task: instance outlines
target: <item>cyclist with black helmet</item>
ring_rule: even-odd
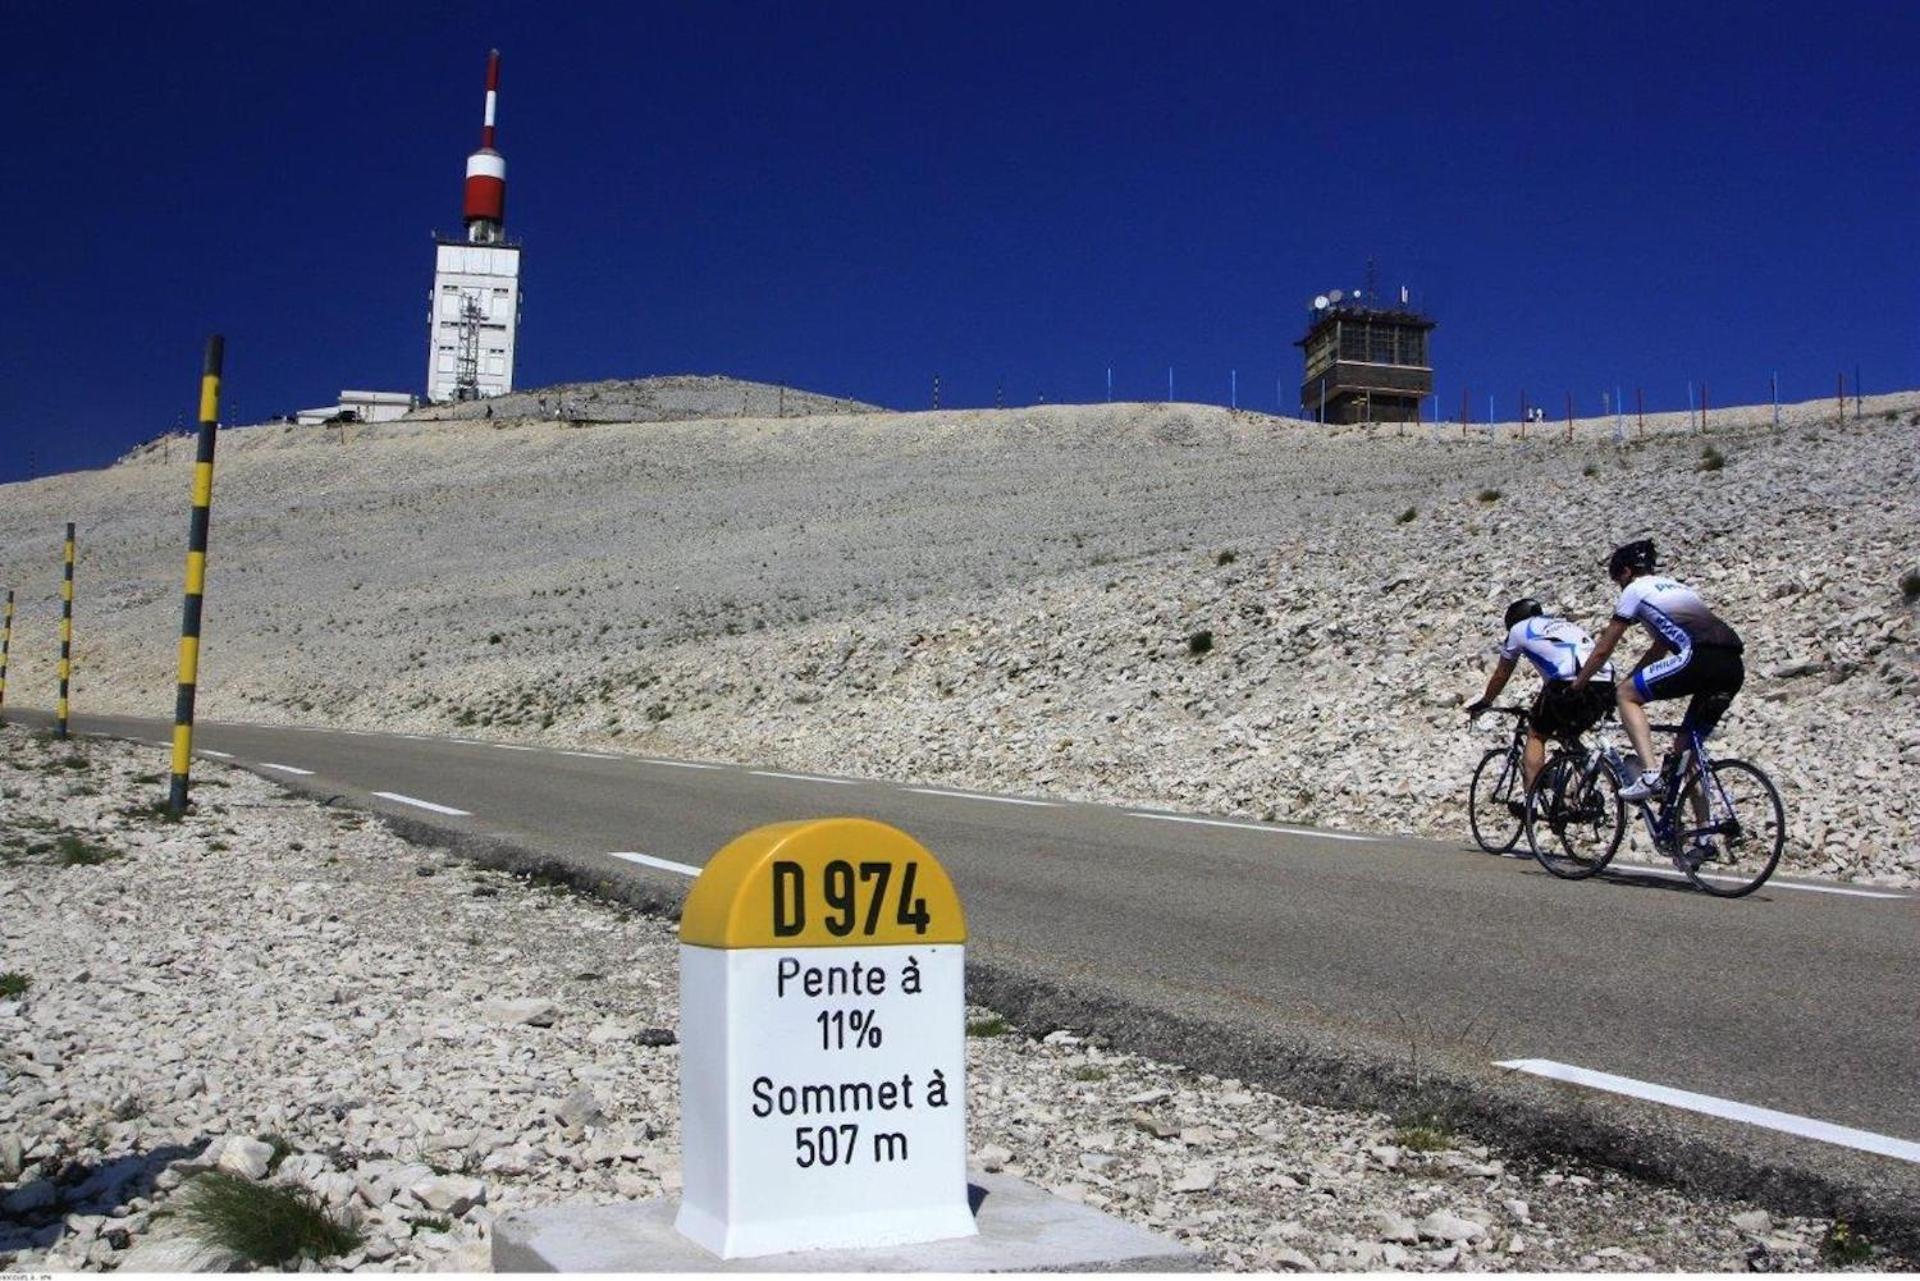
[[[1620,789],[1622,798],[1637,800],[1651,795],[1659,782],[1649,725],[1645,703],[1691,695],[1678,744],[1684,745],[1688,731],[1711,732],[1731,705],[1744,680],[1743,642],[1731,627],[1714,614],[1697,591],[1671,578],[1655,573],[1657,558],[1653,540],[1641,539],[1616,548],[1607,561],[1608,576],[1623,590],[1613,616],[1573,681],[1574,688],[1584,688],[1635,622],[1644,625],[1655,640],[1634,668],[1631,679],[1616,686],[1618,712],[1642,764],[1641,776]]]
[[[1526,596],[1509,604],[1504,617],[1506,632],[1499,656],[1481,699],[1467,707],[1468,715],[1477,716],[1488,708],[1505,687],[1521,656],[1525,656],[1542,676],[1543,684],[1529,714],[1529,732],[1523,754],[1523,779],[1529,790],[1544,762],[1547,737],[1569,740],[1593,727],[1613,703],[1613,669],[1605,664],[1601,681],[1576,691],[1571,684],[1596,645],[1585,629],[1563,618],[1547,615],[1538,599]]]

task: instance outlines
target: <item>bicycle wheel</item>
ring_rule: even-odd
[[[1784,808],[1772,781],[1757,767],[1737,759],[1715,760],[1705,778],[1706,816],[1703,822],[1692,806],[1702,792],[1702,780],[1698,775],[1675,803],[1681,865],[1694,885],[1707,893],[1724,897],[1740,897],[1757,889],[1771,876],[1783,852],[1785,841]]]
[[[1503,855],[1516,845],[1522,833],[1522,819],[1511,811],[1510,803],[1522,800],[1523,788],[1518,759],[1509,749],[1491,749],[1484,755],[1473,776],[1470,787],[1469,808],[1470,827],[1476,843],[1486,852]]]
[[[1625,831],[1625,807],[1618,795],[1618,785],[1604,763],[1578,755],[1558,753],[1544,766],[1528,798],[1525,825],[1529,846],[1536,860],[1551,874],[1566,879],[1585,879],[1601,871],[1616,853]]]

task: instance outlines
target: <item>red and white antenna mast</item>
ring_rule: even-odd
[[[495,148],[496,120],[500,63],[499,50],[492,50],[488,59],[484,116],[481,145],[467,160],[464,200],[464,214],[469,242],[492,243],[501,240],[504,231],[505,161]]]

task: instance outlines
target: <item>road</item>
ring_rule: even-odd
[[[1570,1121],[1700,1153],[1668,1170],[1706,1186],[1719,1170],[1789,1172],[1786,1182],[1920,1204],[1920,896],[1783,877],[1745,900],[1713,900],[1669,876],[1631,871],[1578,884],[1553,880],[1528,860],[1486,856],[1470,846],[882,782],[469,739],[203,722],[195,747],[301,787],[567,862],[604,878],[648,880],[682,893],[692,872],[735,835],[766,822],[853,813],[897,825],[929,847],[951,871],[970,919],[969,965],[1020,981],[999,984],[1010,1001],[1030,984],[1074,998],[1045,1008],[1102,1011],[1115,1040],[1218,1072],[1284,1085],[1297,1076],[1308,1094],[1388,1106],[1357,1083],[1380,1075],[1444,1080],[1477,1120],[1554,1109],[1563,1139]],[[151,719],[77,716],[73,728],[164,744],[170,726]],[[1547,1084],[1542,1074],[1580,1077],[1581,1088]],[[1677,1088],[1707,1100],[1658,1096]]]

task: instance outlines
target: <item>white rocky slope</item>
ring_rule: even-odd
[[[178,825],[155,821],[165,753],[121,742],[56,743],[11,727],[0,734],[0,903],[25,909],[0,912],[0,1272],[224,1270],[233,1260],[181,1230],[179,1192],[208,1167],[311,1193],[364,1239],[325,1266],[365,1271],[485,1270],[494,1218],[546,1203],[646,1198],[679,1189],[676,945],[671,924],[457,863],[397,838],[374,818],[289,796],[261,778],[206,762],[197,766],[196,812]],[[1183,1241],[1216,1265],[1239,1269],[1710,1270],[1912,1266],[1867,1244],[1837,1253],[1833,1224],[1646,1186],[1609,1171],[1519,1161],[1434,1129],[1398,1129],[1386,1117],[1299,1106],[1257,1089],[1103,1049],[1060,1031],[1042,1041],[983,1034],[968,1040],[969,1146],[974,1166],[1008,1171]]]
[[[1481,689],[1507,600],[1538,593],[1597,629],[1614,595],[1596,561],[1616,541],[1650,532],[1674,573],[1699,585],[1748,640],[1749,680],[1720,748],[1766,764],[1787,794],[1791,869],[1901,884],[1920,880],[1917,615],[1900,582],[1920,569],[1920,393],[1876,398],[1838,422],[1830,402],[1790,407],[1775,430],[1769,408],[1715,411],[1705,441],[1670,414],[1616,442],[1614,421],[1462,432],[1458,427],[1332,429],[1198,405],[1127,405],[613,425],[405,422],[339,435],[296,427],[236,430],[221,441],[200,702],[202,714],[546,737],[784,766],[1460,837],[1467,774],[1498,729],[1469,732],[1458,709]],[[75,708],[166,715],[171,711],[188,464],[176,453],[0,490],[0,583],[23,587],[10,698],[50,706],[61,522],[81,524]]]

